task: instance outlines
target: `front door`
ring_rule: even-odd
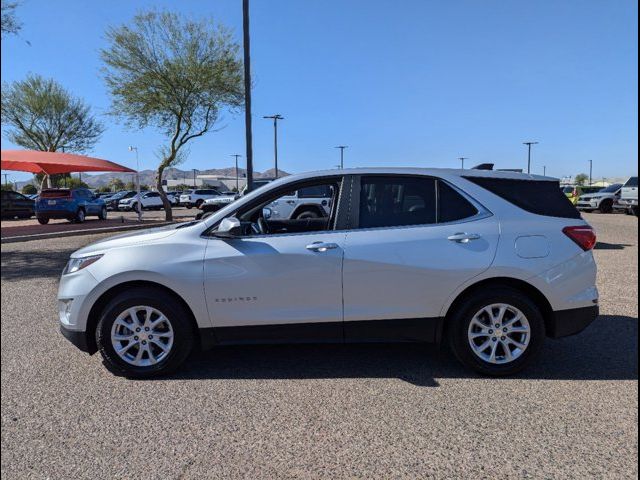
[[[220,342],[241,342],[342,341],[342,266],[346,233],[335,231],[333,215],[323,219],[301,220],[267,219],[263,213],[263,208],[287,195],[288,191],[269,199],[268,193],[253,204],[234,214],[242,223],[248,233],[235,238],[223,239],[212,236],[208,241],[204,265],[204,284],[207,303],[217,338]],[[335,197],[339,194],[340,184],[331,182]]]

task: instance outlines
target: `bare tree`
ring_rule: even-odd
[[[15,11],[18,5],[18,2],[13,2],[2,0],[1,3],[1,35],[3,39],[7,35],[16,35],[20,30],[22,25],[18,20],[16,16]]]

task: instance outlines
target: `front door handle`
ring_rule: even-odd
[[[334,243],[316,242],[313,243],[306,246],[306,249],[316,252],[326,252],[327,250],[336,249],[338,248],[338,244]]]
[[[473,240],[477,240],[481,238],[480,234],[461,232],[455,234],[448,237],[448,240],[458,243],[468,243]]]

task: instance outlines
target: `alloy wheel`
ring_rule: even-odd
[[[170,352],[174,341],[174,331],[170,321],[161,311],[149,306],[134,306],[125,310],[115,319],[111,331],[111,341],[114,351],[122,360],[131,365],[141,367],[154,365],[166,358]]]
[[[484,361],[493,364],[506,364],[512,362],[521,357],[526,350],[531,340],[531,327],[525,315],[518,308],[507,304],[499,303],[486,306],[475,314],[468,327],[468,341],[475,355]]]

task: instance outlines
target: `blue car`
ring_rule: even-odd
[[[38,199],[35,204],[35,211],[38,222],[43,225],[48,223],[50,219],[59,219],[63,218],[78,223],[82,223],[87,216],[95,216],[104,221],[107,217],[107,210],[105,202],[86,188],[77,188],[75,189],[46,189],[41,192]]]

